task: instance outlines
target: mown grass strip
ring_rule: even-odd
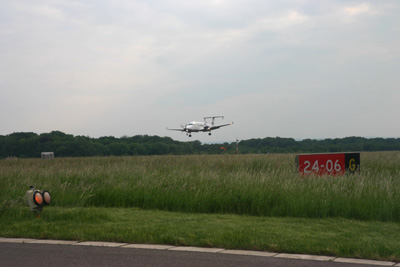
[[[239,215],[217,214],[204,214],[182,213],[151,210],[143,210],[136,208],[110,208],[80,207],[74,208],[48,207],[42,213],[41,217],[37,218],[24,208],[13,209],[3,213],[0,219],[0,236],[89,241],[104,241],[149,244],[161,244],[177,246],[193,246],[266,251],[273,252],[306,254],[396,261],[400,261],[400,224],[391,222],[362,221],[339,218],[319,218],[313,219],[280,217],[260,217]]]

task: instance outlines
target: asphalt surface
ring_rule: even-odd
[[[42,267],[51,266],[88,266],[92,267],[128,266],[162,266],[166,267],[175,266],[216,266],[220,267],[235,266],[242,267],[259,266],[290,266],[299,267],[303,266],[316,267],[337,267],[341,266],[346,267],[360,267],[373,266],[369,264],[356,264],[327,261],[291,259],[283,258],[257,256],[226,254],[228,253],[210,253],[167,250],[143,249],[134,248],[94,246],[41,244],[37,243],[14,243],[2,242],[0,245],[0,266],[26,266],[33,267],[38,266]]]

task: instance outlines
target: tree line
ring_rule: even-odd
[[[53,131],[49,133],[38,134],[31,132],[20,132],[2,136],[0,134],[0,158],[14,157],[27,158],[35,158],[40,157],[41,152],[54,152],[56,157],[78,157],[101,156],[123,156],[146,155],[172,155],[236,153],[236,143],[207,144],[203,144],[199,141],[182,142],[174,140],[169,137],[165,137],[142,135],[138,135],[130,137],[126,136],[118,138],[112,136],[96,138],[84,136],[75,136],[58,131]],[[400,150],[400,138],[374,138],[352,137],[318,140],[310,139],[300,140],[296,140],[292,138],[270,137],[260,139],[255,139],[243,140],[238,143],[238,152],[242,154],[249,153],[311,153],[334,152],[365,151],[381,151]]]

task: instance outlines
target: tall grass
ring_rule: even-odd
[[[48,161],[39,159],[5,160],[0,161],[0,187],[3,191],[0,195],[0,213],[11,211],[15,207],[25,204],[24,193],[33,184],[36,188],[49,190],[52,194],[54,206],[71,207],[97,206],[102,207],[135,207],[184,212],[245,214],[259,216],[285,216],[311,218],[341,217],[364,220],[400,221],[400,156],[400,152],[361,153],[361,173],[339,177],[300,177],[294,166],[294,155],[229,155],[122,157],[84,158],[60,158]]]

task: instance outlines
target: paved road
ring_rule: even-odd
[[[59,245],[31,243],[10,243],[4,242],[0,244],[0,266],[26,266],[33,267],[38,266],[42,267],[51,266],[88,266],[92,267],[129,266],[161,266],[165,267],[176,266],[215,266],[222,267],[233,266],[237,267],[268,266],[290,266],[299,267],[303,266],[314,267],[364,267],[372,265],[344,263],[328,261],[304,260],[257,256],[237,255],[221,253],[212,253],[164,250],[145,249],[117,247],[84,246],[78,245]]]

